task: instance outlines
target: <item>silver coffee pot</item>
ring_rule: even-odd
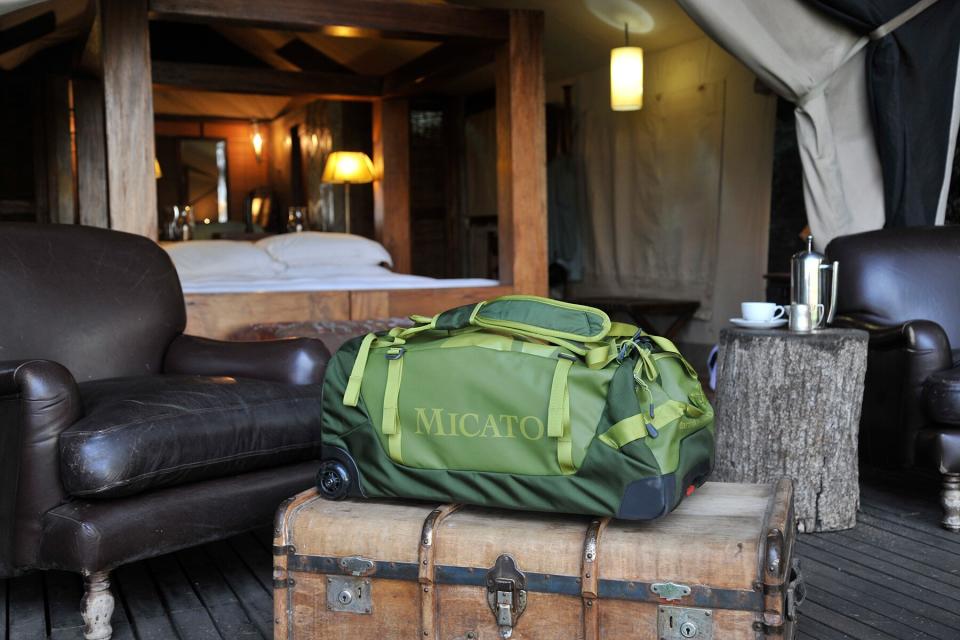
[[[807,237],[807,249],[793,255],[791,259],[791,304],[809,305],[813,329],[822,328],[833,321],[836,305],[838,278],[838,262],[827,263],[824,255],[813,249],[813,235]],[[829,304],[826,299],[829,290]]]

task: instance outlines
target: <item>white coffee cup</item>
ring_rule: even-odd
[[[752,322],[769,322],[783,317],[785,311],[784,307],[773,303],[763,302],[745,302],[741,304],[742,318],[747,321]]]

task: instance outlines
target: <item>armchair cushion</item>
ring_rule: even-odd
[[[960,367],[931,374],[923,384],[923,398],[927,415],[933,421],[940,424],[960,426]]]
[[[79,385],[86,415],[60,435],[61,479],[65,488],[73,496],[108,498],[131,495],[147,490],[319,458],[320,437],[321,386],[289,384],[241,378],[174,375],[163,375],[93,381]]]

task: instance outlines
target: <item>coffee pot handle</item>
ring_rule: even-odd
[[[829,312],[826,321],[827,326],[834,321],[837,300],[838,282],[838,271],[839,263],[835,260],[832,264],[831,273],[831,292]]]

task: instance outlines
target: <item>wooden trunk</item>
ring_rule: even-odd
[[[775,485],[707,483],[668,516],[654,522],[640,523],[557,515],[500,511],[454,505],[367,501],[327,502],[308,490],[281,506],[275,533],[275,640],[426,638],[433,640],[488,640],[510,637],[520,640],[574,639],[749,640],[771,636],[788,640],[794,636],[795,604],[803,592],[793,564],[794,521],[791,483],[783,481]]]

